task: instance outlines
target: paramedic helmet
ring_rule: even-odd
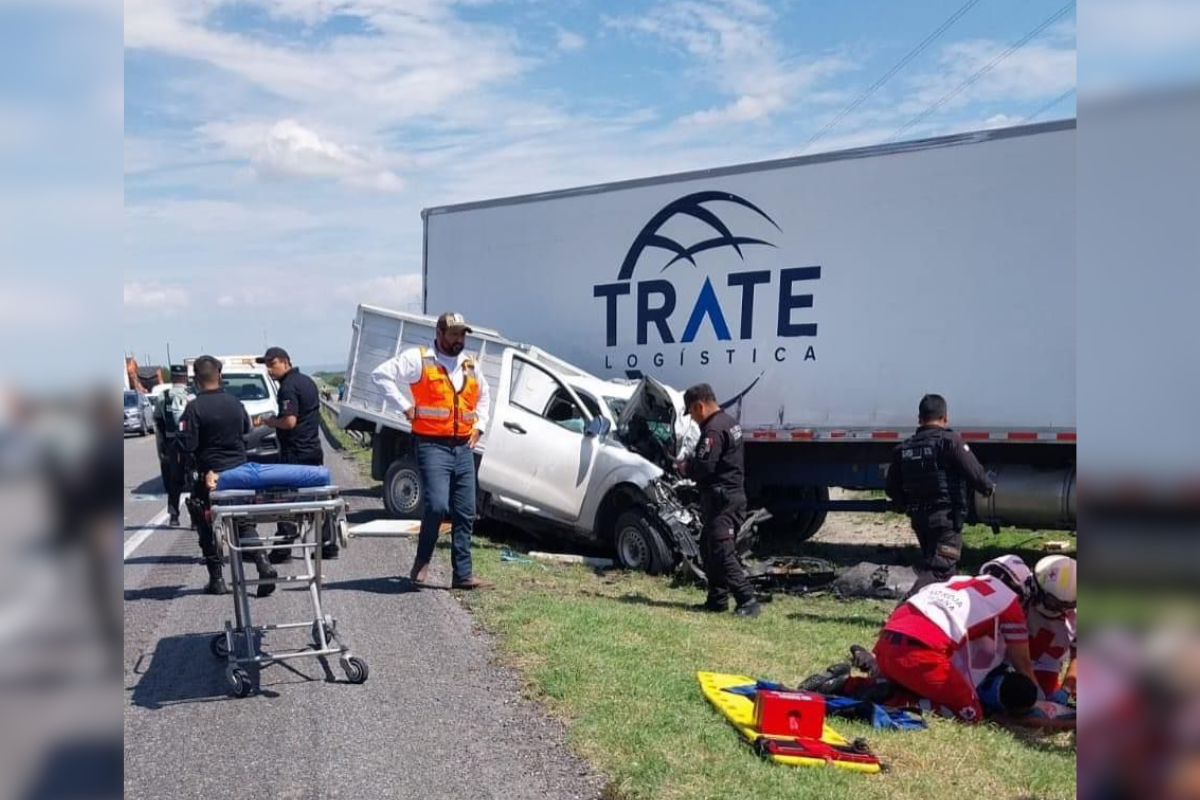
[[[1024,603],[1034,597],[1036,585],[1033,574],[1019,556],[1008,554],[987,562],[981,567],[979,574],[983,576],[991,575],[998,578],[1017,594]]]
[[[1051,617],[1058,617],[1076,608],[1077,580],[1077,563],[1075,559],[1064,555],[1050,555],[1039,560],[1034,569],[1037,592],[1035,603],[1042,612]]]

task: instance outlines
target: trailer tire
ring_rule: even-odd
[[[788,543],[794,544],[808,540],[818,532],[826,520],[828,511],[823,510],[804,510],[779,513],[760,527],[760,538],[772,553],[778,546]],[[823,502],[829,501],[829,490],[827,486],[811,487],[811,498]]]
[[[631,508],[618,515],[614,528],[613,538],[617,562],[624,569],[643,571],[651,575],[658,575],[669,570],[674,562],[671,553],[663,537],[642,508]]]
[[[416,463],[410,456],[404,456],[391,463],[387,470],[383,484],[382,493],[385,507],[391,517],[402,518],[413,518],[419,516],[423,502],[423,491]]]

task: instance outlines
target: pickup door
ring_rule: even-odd
[[[577,522],[587,493],[598,451],[603,445],[599,438],[587,432],[594,418],[575,392],[558,374],[521,353],[510,349],[504,353],[498,391],[484,455],[480,463],[479,484],[496,501],[512,509],[570,523]]]

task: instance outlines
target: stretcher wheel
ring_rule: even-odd
[[[369,675],[369,671],[367,663],[361,658],[357,656],[350,656],[347,658],[343,658],[341,663],[346,675],[347,679],[350,683],[359,684],[364,683],[367,679]]]
[[[344,518],[342,518],[337,521],[337,539],[340,547],[345,549],[348,545],[349,538],[348,535],[348,521]]]
[[[324,619],[324,627],[326,644],[336,637],[336,620],[327,614]],[[319,633],[318,620],[314,620],[311,626],[310,632],[313,645],[319,648],[321,643]]]
[[[229,683],[231,693],[236,697],[243,698],[249,695],[253,689],[253,685],[247,672],[241,669],[233,668],[227,671],[226,676]]]
[[[220,633],[211,638],[210,643],[210,649],[216,658],[224,660],[228,658],[229,652],[227,639],[225,633]]]

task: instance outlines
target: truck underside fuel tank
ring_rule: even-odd
[[[976,516],[980,522],[995,526],[1005,525],[1038,529],[1076,529],[1076,475],[1074,466],[1064,467],[1039,467],[1023,465],[1000,465],[992,471],[997,490],[990,498],[976,494],[974,498]]]

